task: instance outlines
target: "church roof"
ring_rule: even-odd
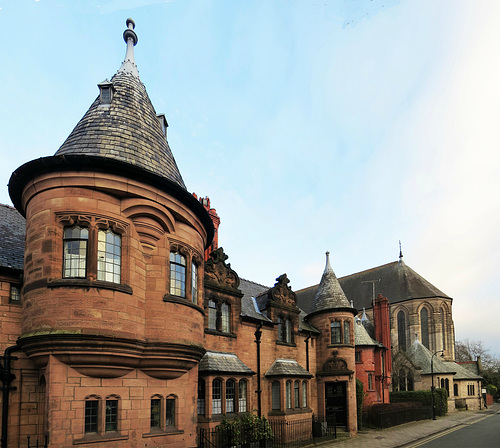
[[[25,225],[25,220],[19,212],[14,208],[7,205],[0,204],[0,268],[4,268],[16,270],[22,270],[24,262]]]
[[[329,257],[329,251],[326,254],[326,264],[325,269],[313,300],[312,305],[308,311],[309,314],[330,310],[339,309],[339,308],[346,309],[346,308],[353,309],[350,305],[330,264]]]
[[[435,297],[451,298],[429,282],[400,260],[347,276],[339,278],[339,282],[348,300],[353,302],[355,308],[360,309],[364,307],[372,308],[372,298],[382,294],[387,297],[391,304],[413,299],[419,299]],[[319,285],[315,285],[296,292],[298,305],[308,312]]]

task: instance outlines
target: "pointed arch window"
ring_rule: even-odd
[[[406,317],[404,311],[400,310],[397,315],[398,337],[398,349],[406,352]]]
[[[245,380],[240,380],[239,384],[238,409],[239,413],[243,413],[247,412],[247,381]]]
[[[221,414],[222,412],[222,381],[219,379],[214,379],[212,385],[212,414]]]
[[[428,312],[427,308],[423,307],[420,312],[420,316],[421,332],[422,343],[425,347],[429,349],[429,331]]]
[[[295,408],[299,408],[300,406],[300,383],[297,379],[294,383],[294,406]]]
[[[302,406],[303,408],[307,407],[307,383],[308,382],[304,381],[302,383]]]
[[[441,321],[442,341],[442,349],[445,350],[446,348],[446,328],[445,311],[442,307],[440,311],[441,317]]]
[[[291,381],[286,381],[286,407],[287,409],[291,409],[292,407],[292,386]]]
[[[230,379],[226,381],[226,404],[225,402],[226,408],[226,413],[234,413],[235,411],[235,381],[231,379]]]

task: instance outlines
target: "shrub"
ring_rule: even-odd
[[[259,418],[257,415],[250,413],[245,413],[247,414],[238,415],[231,421],[224,419],[216,428],[221,434],[225,434],[232,439],[232,444],[239,444],[243,445],[260,440],[272,439],[273,436],[272,429],[267,419],[263,416]]]
[[[432,402],[431,390],[421,390],[419,391],[410,391],[390,392],[390,399],[391,403],[410,402],[418,402],[425,406],[431,406]],[[448,411],[448,395],[446,389],[436,388],[435,390],[434,397],[437,416],[444,416]]]
[[[365,392],[364,394],[364,386],[362,381],[358,379],[356,379],[356,392],[357,414],[357,418],[358,428],[362,427],[363,404]]]

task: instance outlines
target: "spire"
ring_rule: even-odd
[[[330,264],[329,252],[326,252],[326,263],[324,272],[311,308],[310,314],[323,311],[341,308],[353,309],[349,303]]]
[[[403,255],[402,251],[401,240],[399,240],[399,250],[400,248],[399,257],[399,262],[402,262],[403,260]]]
[[[130,17],[126,21],[127,29],[124,31],[123,36],[124,40],[127,45],[125,57],[123,62],[118,72],[122,72],[129,73],[139,78],[139,73],[135,62],[134,55],[134,47],[138,41],[138,37],[134,31],[135,27],[135,23]]]

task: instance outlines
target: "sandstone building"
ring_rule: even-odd
[[[217,240],[220,219],[208,200],[188,192],[167,141],[167,122],[163,114],[157,114],[139,77],[133,51],[137,40],[132,19],[128,19],[124,39],[127,45],[124,63],[112,78],[98,84],[98,96],[55,155],[28,162],[13,172],[8,188],[15,208],[0,205],[0,290],[3,399],[2,404],[2,446],[27,446],[27,437],[40,440],[47,436],[48,446],[62,448],[75,445],[99,447],[196,447],[199,428],[213,428],[224,419],[255,410],[272,420],[290,421],[318,416],[335,417],[338,424],[353,435],[357,434],[355,378],[363,380],[368,403],[388,402],[392,371],[391,344],[405,354],[402,343],[411,344],[414,329],[431,350],[453,346],[451,299],[441,293],[423,297],[400,298],[390,287],[382,287],[367,301],[366,294],[357,293],[354,279],[337,279],[328,259],[319,285],[297,293],[291,290],[286,273],[278,276],[271,288],[239,278]],[[414,275],[405,265],[399,264],[393,268],[404,276]],[[408,356],[403,361],[417,370],[419,366]],[[405,319],[404,336],[400,324],[400,311]],[[445,378],[453,389],[453,372]],[[366,312],[361,320],[357,313],[365,306]],[[416,273],[407,283],[414,287]],[[422,324],[426,309],[427,327]]]

